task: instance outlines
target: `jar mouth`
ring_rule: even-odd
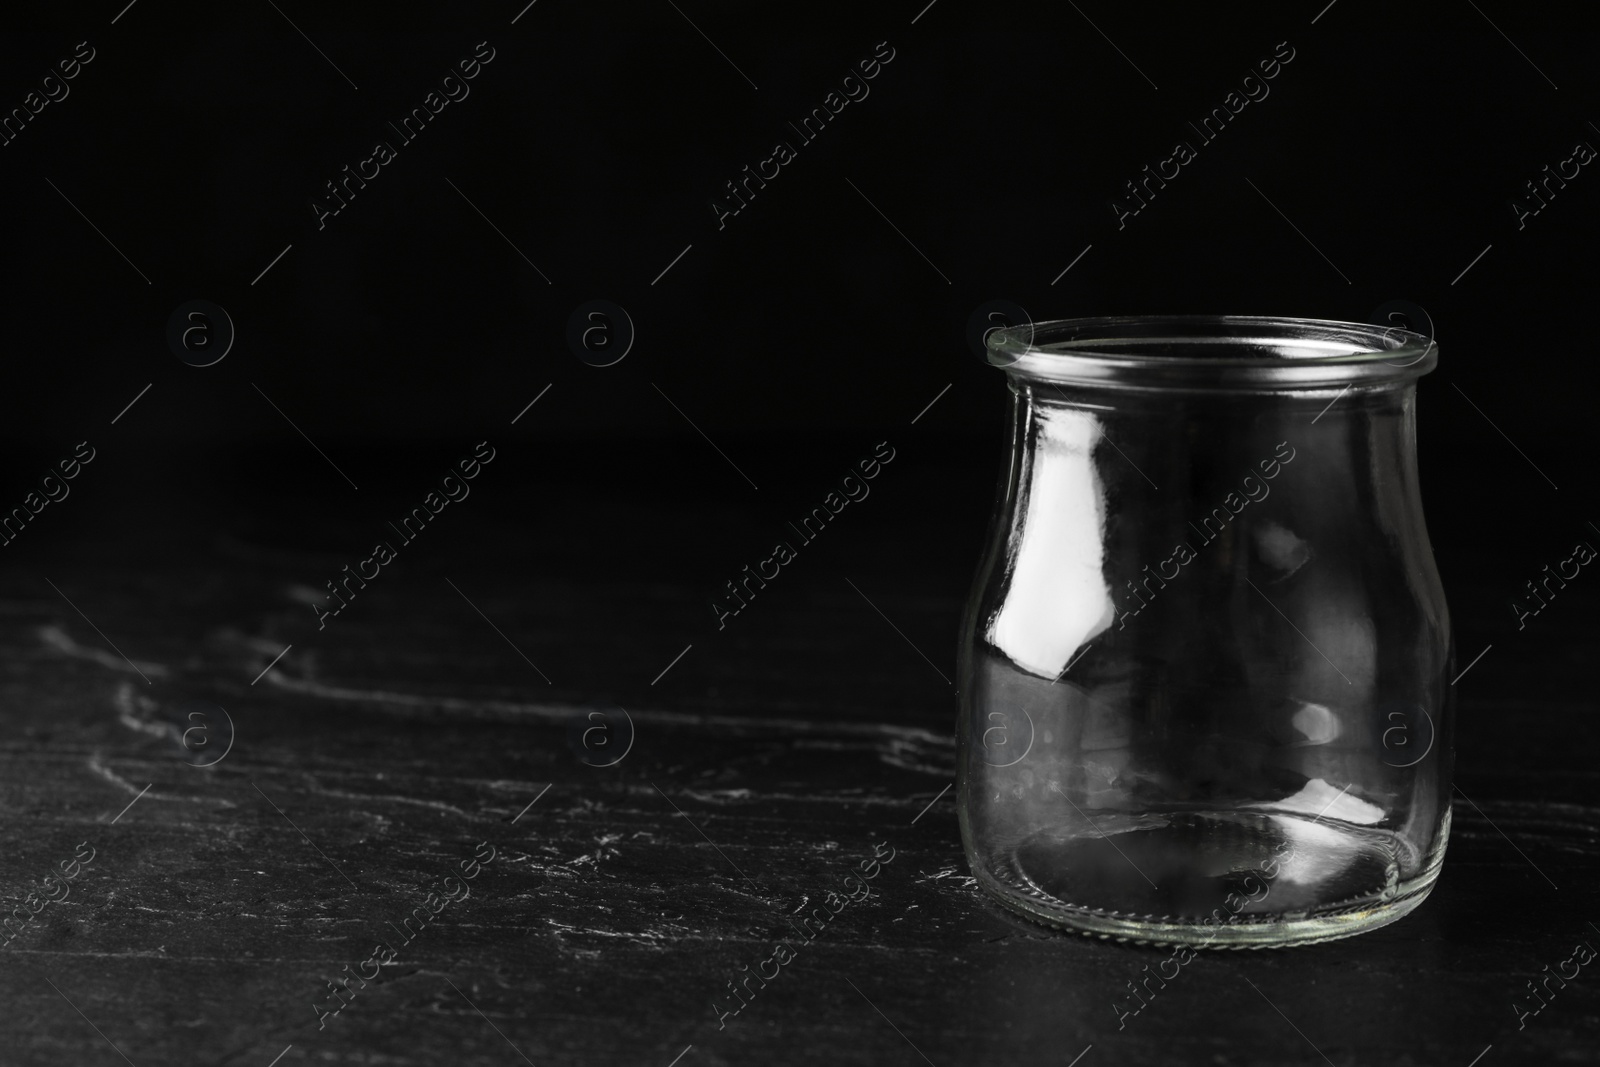
[[[1342,321],[1268,316],[1221,316],[1179,315],[1074,318],[1013,326],[991,331],[986,342],[988,363],[1002,368],[1015,379],[1146,388],[1312,388],[1335,385],[1411,382],[1435,368],[1439,345],[1424,335],[1396,327]]]

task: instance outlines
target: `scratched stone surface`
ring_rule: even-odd
[[[1566,960],[1579,940],[1599,947],[1593,705],[1583,684],[1597,627],[1574,603],[1538,637],[1511,634],[1471,552],[1440,552],[1463,649],[1497,646],[1461,683],[1455,825],[1442,878],[1427,904],[1401,923],[1353,939],[1287,951],[1202,953],[1121,1026],[1112,1004],[1167,953],[1046,931],[1003,912],[979,894],[962,858],[952,801],[953,636],[982,531],[983,509],[947,501],[988,499],[994,454],[901,435],[898,468],[719,632],[707,591],[740,565],[860,447],[853,441],[794,463],[810,474],[762,486],[783,504],[768,514],[694,489],[714,461],[685,447],[644,463],[626,494],[554,470],[546,447],[508,439],[474,495],[321,630],[296,591],[333,575],[453,446],[389,458],[398,488],[353,494],[206,496],[212,477],[92,501],[98,522],[55,535],[3,578],[0,775],[5,907],[15,908],[84,843],[94,856],[0,951],[0,1062],[11,1064],[657,1064],[1170,1064],[1469,1064],[1594,1062],[1600,976],[1587,967],[1519,1030],[1513,1003],[1532,1005],[1524,983]],[[633,744],[611,767],[580,761],[570,724],[618,721],[625,708]],[[192,707],[224,708],[235,728],[226,756],[200,767],[183,740]],[[795,925],[877,852],[871,890],[802,937]],[[728,983],[778,969],[735,1015]],[[493,859],[426,905],[462,861],[493,848]],[[379,976],[334,1002],[327,983],[362,969]],[[702,472],[653,495],[646,485],[667,469]],[[364,965],[380,941],[395,951],[386,966]]]

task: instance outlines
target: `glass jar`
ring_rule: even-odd
[[[1177,316],[1076,319],[995,330],[986,342],[989,363],[1006,368],[1012,396],[1009,447],[986,551],[967,608],[959,657],[958,810],[965,852],[979,883],[1007,906],[1037,921],[1118,940],[1217,948],[1280,946],[1344,937],[1400,919],[1426,898],[1440,868],[1450,825],[1453,648],[1447,609],[1423,520],[1415,456],[1415,380],[1435,366],[1438,347],[1419,334],[1361,324],[1289,318]]]

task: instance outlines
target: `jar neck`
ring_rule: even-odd
[[[1439,348],[1429,338],[1403,330],[1349,322],[1251,316],[1152,316],[1077,319],[1009,327],[989,335],[989,361],[1016,379],[1128,390],[1177,389],[1188,391],[1296,391],[1399,384],[1413,381],[1434,368]]]

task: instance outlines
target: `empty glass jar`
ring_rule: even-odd
[[[1010,441],[988,544],[967,609],[960,652],[959,813],[965,851],[979,883],[1010,908],[1042,922],[1118,939],[1209,947],[1271,947],[1346,936],[1400,919],[1424,899],[1439,872],[1448,834],[1452,739],[1451,628],[1422,515],[1415,455],[1415,381],[1435,365],[1437,347],[1420,335],[1362,324],[1286,318],[1182,316],[1067,320],[998,330],[988,338],[988,361],[1006,369],[1012,395]]]

